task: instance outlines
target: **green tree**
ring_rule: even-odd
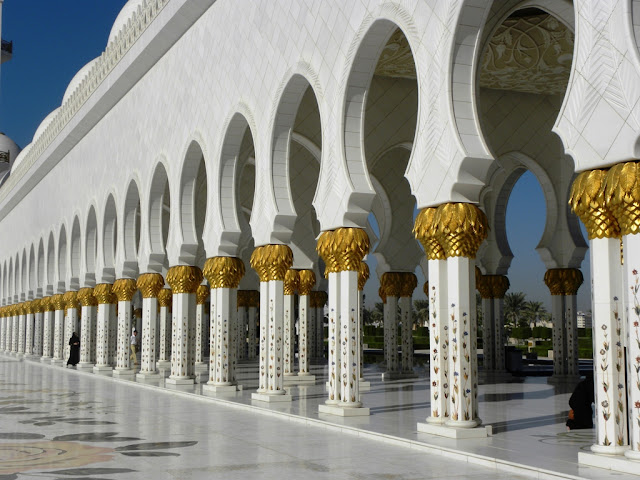
[[[512,292],[506,294],[504,300],[504,314],[508,324],[512,326],[517,326],[525,306],[525,294],[522,292]]]
[[[415,323],[419,326],[429,326],[429,300],[414,300],[413,304],[415,311]]]
[[[522,326],[529,326],[532,322],[534,327],[541,321],[544,319],[544,316],[547,312],[545,307],[543,303],[538,301],[526,301],[524,307],[522,314],[522,318],[526,325]]]

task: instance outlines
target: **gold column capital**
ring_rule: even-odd
[[[429,299],[429,283],[427,280],[423,285],[423,291],[426,296],[427,296],[427,299]]]
[[[131,301],[134,295],[137,290],[136,281],[133,279],[124,278],[122,279],[117,279],[114,283],[112,289],[113,293],[116,295],[118,302],[123,301]]]
[[[171,289],[166,288],[162,288],[157,294],[158,302],[159,307],[166,307],[170,308],[172,303],[172,293]]]
[[[105,284],[99,284],[94,287],[94,295],[99,305],[100,304],[110,304],[115,303],[111,300],[113,299],[113,286],[110,284],[103,283]]]
[[[299,285],[299,278],[297,270],[290,269],[285,273],[284,284],[284,295],[294,295],[298,289]]]
[[[497,299],[504,298],[507,291],[510,287],[510,282],[507,276],[503,275],[483,275],[483,281],[487,284],[490,291],[490,297],[482,297],[487,298]]]
[[[402,281],[401,279],[400,297],[412,297],[414,291],[417,286],[417,278],[414,273],[406,272],[401,274]]]
[[[161,274],[155,273],[146,273],[139,276],[136,283],[136,287],[140,290],[143,298],[156,298],[159,292],[164,286],[164,279]]]
[[[54,308],[54,311],[63,310],[64,310],[65,305],[64,301],[63,296],[62,294],[55,294],[50,297],[50,300]]]
[[[338,271],[359,271],[361,262],[370,249],[370,242],[367,234],[362,228],[348,228],[345,227],[334,230],[332,238],[333,252],[337,262]]]
[[[256,247],[252,254],[250,263],[252,268],[257,272],[261,282],[276,281],[284,281],[287,272],[293,264],[293,253],[287,245],[273,244]]]
[[[325,264],[324,276],[327,278],[329,274],[338,272],[338,262],[334,253],[335,249],[333,243],[333,231],[323,231],[317,241],[316,249],[319,255],[323,260]]]
[[[607,203],[605,192],[607,184],[610,180],[607,171],[598,169],[580,173],[573,182],[571,189],[569,203],[573,211],[585,225],[589,239],[602,238],[619,238],[620,232],[618,222]]]
[[[583,276],[581,270],[574,268],[556,268],[547,270],[544,276],[544,281],[550,291],[551,295],[576,295],[579,288],[583,282]]]
[[[78,291],[77,298],[79,302],[82,307],[96,306],[98,302],[95,296],[94,297],[94,292],[93,288],[87,287],[82,288]]]
[[[434,230],[433,234],[443,249],[446,257],[460,257],[475,258],[478,249],[488,234],[488,221],[486,215],[476,205],[468,203],[447,203],[439,206],[436,210],[433,221]]]
[[[358,290],[361,291],[365,288],[364,287],[370,276],[370,271],[367,263],[363,261],[361,261],[359,270],[358,275]]]
[[[322,291],[314,291],[310,292],[310,301],[310,306],[316,308],[320,308],[324,306],[328,298],[327,292]]]
[[[387,300],[387,297],[386,290],[381,284],[378,291],[379,296],[381,299],[383,304],[386,304]]]
[[[31,303],[32,314],[33,313],[42,313],[43,309],[42,304],[42,300],[40,299],[34,299]]]
[[[41,298],[41,305],[44,313],[45,312],[49,312],[54,311],[54,307],[52,303],[51,298],[50,296],[46,297]]]
[[[166,278],[167,282],[171,287],[173,294],[195,294],[198,286],[202,283],[203,278],[203,274],[199,267],[193,266],[178,265],[170,268],[167,273]]]
[[[210,293],[210,288],[206,285],[200,285],[197,287],[196,294],[196,304],[200,305],[204,305]]]
[[[143,314],[142,309],[143,308],[135,308],[133,312],[133,317],[135,318],[139,318],[141,319]]]
[[[237,288],[241,280],[245,273],[245,267],[243,262],[240,258],[220,256],[209,258],[205,261],[203,272],[204,276],[209,283],[211,289],[224,288]]]
[[[621,235],[640,234],[640,163],[636,161],[631,161],[625,163],[617,164],[610,168],[606,175],[605,184],[605,201],[607,206],[617,221]]]
[[[428,207],[421,210],[416,217],[414,224],[413,233],[415,237],[422,245],[425,251],[428,260],[437,260],[446,259],[445,254],[442,246],[439,242],[435,235],[436,231],[434,223],[437,207]]]
[[[384,293],[385,297],[391,296],[392,297],[397,297],[401,296],[402,291],[403,277],[404,274],[400,272],[386,272],[381,275],[380,282],[380,288],[384,289]]]
[[[65,311],[68,311],[70,309],[77,309],[78,307],[78,292],[76,291],[68,291],[63,294],[63,299],[65,306]]]
[[[299,280],[298,289],[299,296],[310,295],[312,289],[316,283],[316,277],[314,271],[309,269],[298,270],[298,278]]]

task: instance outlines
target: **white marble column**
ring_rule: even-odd
[[[413,291],[417,285],[417,277],[412,273],[404,273],[403,276],[402,288],[399,301],[401,328],[401,344],[402,348],[401,367],[401,372],[404,377],[417,377],[413,370],[413,329],[412,306],[412,297]]]
[[[238,301],[237,313],[238,317],[237,340],[238,361],[242,360],[246,360],[247,356],[246,348],[247,338],[248,314],[248,309],[246,299],[240,300],[241,291],[237,291]]]
[[[284,282],[286,274],[292,264],[293,256],[291,249],[284,245],[267,245],[255,248],[251,258],[251,265],[256,271],[260,279],[261,331],[260,374],[266,377],[266,385],[261,383],[259,390],[251,396],[253,400],[272,402],[291,402],[291,396],[287,394],[283,387],[283,344],[284,310]],[[262,347],[262,321],[266,321],[266,339],[266,356]]]
[[[196,373],[207,371],[208,367],[204,360],[205,319],[205,305],[210,293],[209,285],[203,284],[198,287],[196,294],[196,306],[195,329],[195,369]]]
[[[32,356],[37,357],[42,357],[43,331],[43,310],[42,299],[35,299],[32,303],[32,307],[34,314],[33,341],[33,345]]]
[[[502,275],[482,275],[476,277],[477,283],[477,288],[482,297],[483,321],[483,340],[484,374],[495,379],[496,375],[502,376],[506,375],[504,348],[504,326],[503,307],[504,297],[509,287],[509,281],[507,277]]]
[[[141,364],[140,371],[135,378],[140,381],[157,380],[160,376],[156,367],[156,331],[158,312],[158,295],[164,285],[164,279],[161,274],[153,273],[139,275],[136,286],[141,291],[142,297],[142,337],[140,340],[141,350],[139,359]]]
[[[50,362],[53,354],[53,325],[54,307],[50,297],[44,297],[41,302],[43,313],[43,330],[42,353],[41,361],[48,363]]]
[[[358,416],[369,415],[369,408],[363,407],[360,397],[359,379],[360,349],[360,339],[361,331],[359,309],[360,299],[358,287],[360,264],[369,250],[369,240],[365,231],[357,228],[339,228],[331,232],[324,232],[318,240],[317,249],[329,270],[329,288],[330,322],[333,317],[335,324],[334,338],[329,334],[330,349],[340,350],[336,360],[337,367],[331,380],[329,398],[325,404],[319,406],[319,413],[343,416]],[[335,308],[338,314],[335,318],[332,314]],[[336,300],[332,304],[332,295]]]
[[[261,281],[259,287],[260,300],[259,307],[260,309],[259,328],[259,385],[257,391],[259,393],[266,393],[268,389],[268,373],[270,361],[268,353],[268,329],[269,307],[269,293],[267,281]]]
[[[167,288],[163,288],[158,294],[159,312],[159,334],[160,338],[157,365],[158,369],[169,370],[170,366],[171,332],[171,325],[172,317],[170,312],[172,300],[172,294],[171,290]]]
[[[26,316],[25,339],[25,355],[30,357],[33,356],[34,350],[34,301],[29,301],[31,302],[27,302]]]
[[[304,382],[315,382],[315,376],[310,374],[309,367],[309,363],[312,352],[312,338],[313,325],[312,321],[314,316],[311,312],[311,290],[317,281],[313,270],[306,269],[298,271],[299,314],[298,337],[299,354],[298,365],[298,375]]]
[[[94,289],[94,295],[97,301],[96,342],[96,358],[93,372],[99,374],[111,374],[113,365],[110,350],[112,343],[112,333],[111,324],[114,313],[116,307],[114,303],[118,299],[114,296],[111,284],[98,284]]]
[[[133,296],[137,290],[136,280],[125,278],[115,280],[113,287],[113,292],[116,296],[118,301],[117,344],[117,349],[116,364],[113,375],[131,377],[134,373],[135,366],[133,363],[131,347],[132,323],[132,300]]]
[[[319,291],[318,294],[318,302],[316,305],[316,327],[317,331],[316,340],[316,346],[317,358],[320,362],[324,357],[324,352],[325,348],[324,339],[325,339],[324,330],[325,306],[328,300],[328,296],[327,292]]]
[[[438,257],[428,260],[428,295],[430,323],[429,327],[430,341],[431,416],[427,418],[427,423],[441,424],[449,420],[449,397],[450,393],[449,376],[449,339],[448,316],[448,296],[447,265],[446,260]]]
[[[65,313],[63,341],[64,351],[63,359],[65,366],[70,356],[70,348],[69,341],[74,331],[77,333],[78,321],[78,310],[77,291],[68,291],[62,296],[65,303]]]
[[[7,327],[8,325],[7,334],[7,339],[6,352],[12,352],[13,344],[14,328],[13,328],[15,305],[10,305],[7,320]]]
[[[194,383],[195,371],[195,350],[194,346],[195,328],[196,293],[197,287],[201,284],[203,277],[202,271],[196,266],[174,266],[169,269],[166,278],[167,282],[171,287],[173,295],[172,302],[172,335],[171,374],[165,383],[169,385],[188,385]]]
[[[19,356],[24,356],[25,352],[25,343],[26,323],[26,319],[27,307],[26,302],[20,303],[20,307],[18,318],[18,335],[17,352]]]
[[[63,344],[65,311],[64,310],[65,307],[62,293],[51,296],[51,300],[54,306],[54,321],[53,344],[53,358],[51,363],[57,365],[62,365],[63,361],[63,353],[64,355]]]
[[[0,351],[5,351],[6,331],[6,324],[7,306],[0,307]]]
[[[402,274],[395,272],[387,272],[382,274],[380,280],[381,290],[384,289],[384,293],[386,297],[383,310],[384,316],[385,344],[386,371],[382,376],[382,380],[391,380],[399,377],[400,371],[398,357],[398,299],[401,291],[402,279]]]
[[[94,295],[93,288],[86,287],[79,290],[77,297],[81,309],[80,316],[81,329],[80,336],[80,361],[77,367],[78,370],[92,371],[94,366],[94,362],[92,358],[92,351],[94,347],[92,338],[95,337],[95,321],[97,301]]]
[[[328,377],[327,387],[328,385],[328,398],[325,403],[328,405],[336,404],[340,398],[340,356],[341,352],[340,345],[340,317],[341,313],[340,304],[340,274],[336,271],[330,271],[328,274],[328,321],[327,346]]]
[[[626,329],[628,334],[627,361],[628,395],[630,435],[630,450],[625,452],[626,457],[636,460],[640,460],[640,273],[640,235],[637,234],[637,228],[635,233],[627,233],[624,237],[624,257],[625,261],[624,270],[627,285],[628,285],[626,302],[628,315]],[[624,331],[618,323],[615,332]],[[624,392],[617,392],[620,398]],[[620,415],[622,422],[625,415]],[[622,318],[615,318],[620,322]],[[636,225],[640,222],[636,220]]]
[[[297,270],[290,269],[286,273],[284,281],[283,322],[283,369],[285,377],[295,375],[294,367],[295,321],[295,294],[297,290],[299,280]]]

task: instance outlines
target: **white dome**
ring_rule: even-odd
[[[9,165],[8,165],[0,161],[0,170],[4,170],[4,168],[9,166],[13,164],[19,155],[21,150],[19,146],[10,138],[3,133],[0,133],[0,152],[9,152]]]
[[[34,142],[44,131],[47,127],[53,120],[55,116],[59,110],[59,108],[57,108],[47,115],[43,121],[41,122],[36,131],[33,137],[32,142]]]
[[[32,143],[31,143],[25,147],[15,159],[11,166],[11,171],[13,172],[17,166],[21,163],[30,150],[32,146]]]
[[[66,89],[63,97],[62,104],[64,104],[77,88],[88,74],[93,65],[97,62],[98,58],[95,58],[84,66],[77,72],[68,85]]]
[[[127,24],[128,20],[132,17],[134,13],[143,2],[145,0],[129,0],[124,6],[118,15],[114,23],[110,32],[107,44],[111,43],[115,38],[123,27]]]

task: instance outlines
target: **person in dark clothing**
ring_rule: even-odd
[[[569,405],[571,408],[566,424],[569,430],[580,429],[588,429],[593,428],[592,415],[592,404],[594,401],[594,383],[593,376],[588,375],[585,379],[579,382],[569,400]]]
[[[71,365],[75,366],[79,363],[80,355],[80,340],[76,332],[73,332],[72,336],[69,341],[70,349],[70,355],[68,360],[67,365]]]

